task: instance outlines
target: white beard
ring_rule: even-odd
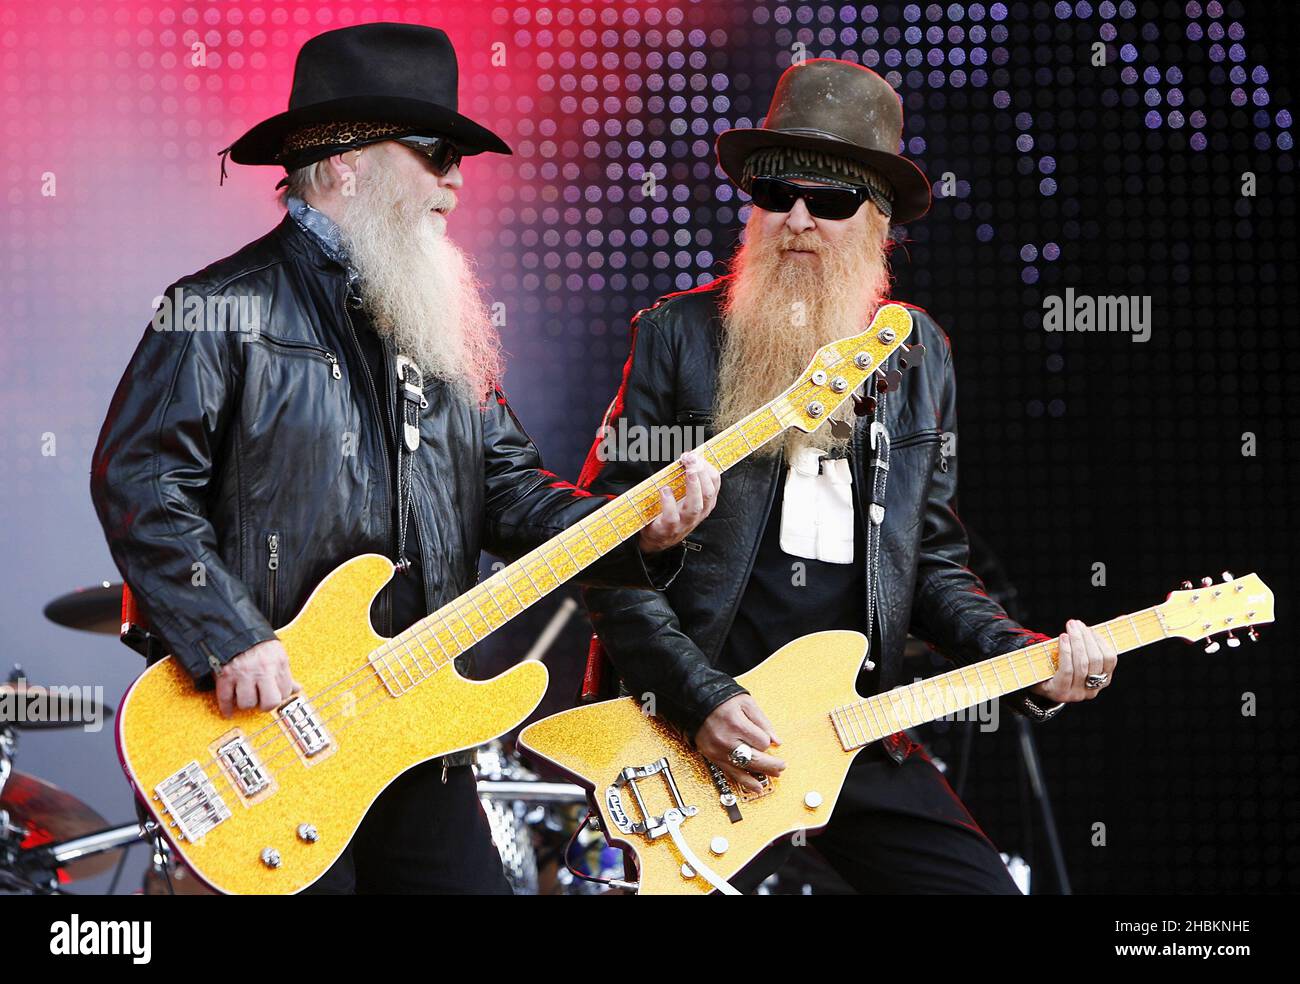
[[[481,398],[502,375],[499,334],[491,320],[469,257],[447,237],[445,216],[430,211],[437,207],[455,208],[455,193],[444,188],[428,200],[414,203],[391,167],[379,164],[357,183],[356,194],[347,198],[339,223],[349,257],[359,274],[361,295],[377,333],[391,340],[398,351],[412,358],[426,376],[441,379]]]

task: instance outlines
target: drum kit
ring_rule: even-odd
[[[114,894],[130,847],[144,843],[151,849],[150,861],[137,894],[213,894],[171,851],[153,822],[142,818],[114,826],[74,795],[14,767],[19,737],[28,731],[78,727],[88,720],[102,720],[113,715],[113,708],[68,688],[34,686],[16,666],[8,681],[0,684],[0,894],[56,894],[69,891],[68,885],[116,870],[107,893]],[[508,743],[497,740],[479,751],[478,791],[508,877],[516,894],[600,894],[606,892],[600,881],[622,876],[622,855],[608,848],[599,832],[586,828],[587,798],[581,786],[543,780],[531,771]],[[115,636],[145,654],[159,652],[159,641],[140,628],[121,583],[105,582],[60,596],[45,606],[44,615],[59,626]],[[528,658],[541,658],[537,646]],[[566,619],[573,602],[563,609]]]

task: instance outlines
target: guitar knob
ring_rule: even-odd
[[[909,369],[920,365],[926,353],[925,345],[919,343],[909,346],[904,346],[904,350],[900,357],[900,364],[904,369]]]
[[[274,847],[265,847],[260,854],[260,860],[267,868],[276,869],[280,867],[282,859],[280,853]]]
[[[1203,587],[1211,587],[1214,583],[1211,577],[1205,576],[1201,582]]]
[[[1222,578],[1224,582],[1229,582],[1233,580],[1233,576],[1230,571],[1222,571]]]
[[[1227,635],[1225,640],[1229,648],[1235,648],[1239,647],[1241,643],[1240,639],[1236,638],[1231,631]]]
[[[1194,586],[1191,580],[1182,580],[1180,587],[1183,590],[1191,590]]]
[[[1258,641],[1260,635],[1257,629],[1253,626],[1249,626],[1247,630],[1247,637],[1252,643]]]
[[[1218,652],[1220,648],[1220,643],[1216,640],[1209,640],[1207,643],[1204,651],[1208,654],[1212,654]]]

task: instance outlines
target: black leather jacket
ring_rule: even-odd
[[[382,394],[394,392],[394,352],[384,343],[389,384],[374,380],[364,360],[349,307],[345,270],[288,217],[268,235],[173,285],[166,295],[179,313],[190,298],[233,301],[222,310],[209,302],[204,331],[147,327],[113,398],[93,456],[90,490],[115,562],[168,649],[205,688],[213,670],[289,622],[318,583],[341,562],[366,552],[395,556],[396,453]],[[481,548],[511,561],[593,511],[605,502],[543,470],[541,458],[498,387],[482,404],[456,398],[449,386],[433,380],[424,389],[420,448],[414,459],[413,503],[427,611],[435,610],[475,585]],[[665,586],[681,565],[682,547],[646,559],[630,540],[587,570],[588,584]],[[376,631],[393,635],[388,595],[385,588],[374,610]],[[256,331],[239,314],[239,299],[257,299]],[[457,662],[462,673],[469,670],[469,654]]]
[[[948,339],[924,310],[907,304],[915,322],[910,342],[922,342],[929,352],[920,366],[905,373],[901,390],[887,396],[885,424],[893,440],[881,542],[879,683],[881,691],[902,683],[903,646],[909,630],[961,666],[1047,638],[1019,626],[985,592],[981,581],[967,568],[968,542],[954,506],[957,478],[955,457],[940,453],[943,434],[956,434],[954,375]],[[691,735],[721,702],[745,691],[715,665],[741,599],[784,468],[783,455],[746,458],[724,476],[715,511],[690,535],[688,562],[666,591],[595,588],[583,592],[596,632],[625,686],[632,694],[654,693],[659,713]],[[623,384],[604,421],[612,426],[625,417],[628,426],[703,425],[710,437],[721,329],[718,305],[723,280],[665,298],[635,317]],[[593,450],[579,483],[597,493],[617,493],[646,478],[664,462],[598,461]],[[864,513],[860,490],[870,487],[867,474],[869,417],[861,417],[853,435],[853,482],[859,519]],[[1026,691],[1003,701],[1011,710],[1025,712]],[[891,753],[906,742],[894,741]]]

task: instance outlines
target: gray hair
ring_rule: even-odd
[[[333,179],[328,170],[327,158],[291,171],[287,174],[287,182],[280,192],[279,199],[281,205],[287,208],[287,198],[293,196],[305,200],[308,192],[322,192],[332,187]]]

